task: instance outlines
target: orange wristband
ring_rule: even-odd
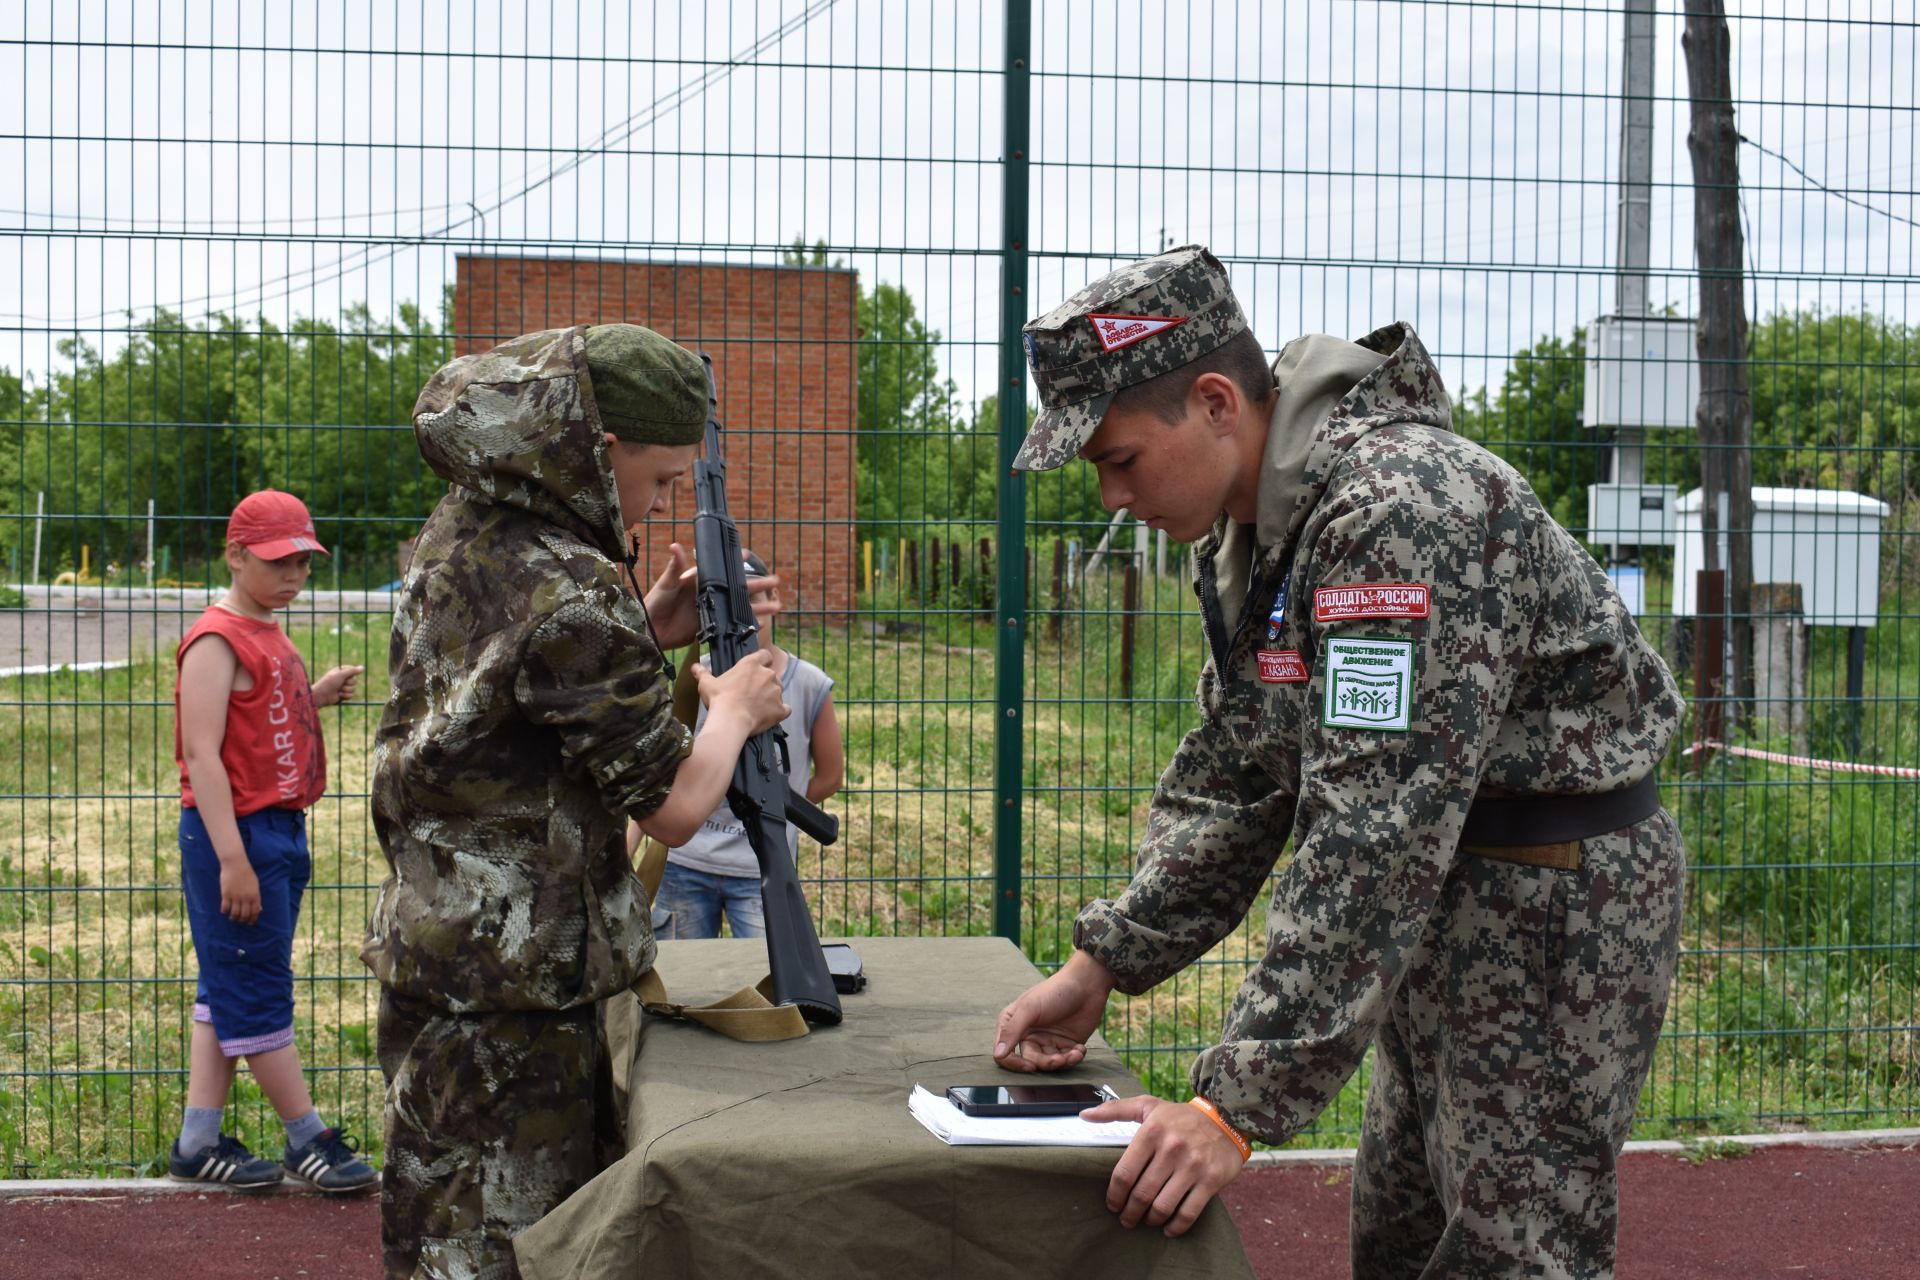
[[[1240,1153],[1243,1161],[1251,1157],[1251,1147],[1249,1141],[1225,1121],[1211,1102],[1204,1097],[1196,1096],[1190,1099],[1190,1104],[1209,1117],[1233,1143]]]

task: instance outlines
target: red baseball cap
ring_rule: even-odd
[[[303,551],[330,554],[318,540],[311,514],[302,501],[290,493],[268,489],[250,494],[237,505],[230,517],[227,534],[228,543],[238,543],[262,559],[275,560]]]

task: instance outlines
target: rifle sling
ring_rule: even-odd
[[[742,1042],[770,1042],[807,1036],[808,1026],[798,1006],[773,1004],[771,974],[752,987],[745,987],[717,1001],[693,1007],[671,1001],[657,967],[644,974],[632,988],[649,1015],[695,1023]],[[647,902],[654,901],[667,861],[667,848],[649,837],[642,842],[636,864],[636,873],[647,893]]]
[[[693,1022],[736,1040],[747,1042],[768,1042],[804,1037],[810,1030],[798,1006],[775,1004],[771,1001],[772,979],[770,974],[754,986],[743,988],[715,1002],[694,1006],[671,1002],[657,968],[644,974],[632,987],[648,1014],[658,1017]]]

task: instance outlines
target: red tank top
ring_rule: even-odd
[[[275,621],[250,619],[216,605],[209,608],[181,641],[176,653],[176,760],[179,765],[183,807],[195,807],[179,726],[179,663],[198,638],[212,633],[225,639],[252,680],[252,688],[230,692],[221,758],[230,782],[236,818],[268,808],[307,809],[323,795],[326,782],[325,750],[309,678],[300,656]]]

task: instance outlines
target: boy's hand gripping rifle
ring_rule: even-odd
[[[743,826],[760,868],[766,939],[776,1005],[797,1005],[808,1023],[838,1024],[842,1017],[841,1007],[797,877],[786,830],[788,821],[825,846],[837,839],[837,819],[789,789],[785,733],[779,726],[749,737],[735,766],[727,802]],[[703,354],[710,391],[704,455],[692,466],[695,501],[694,530],[701,639],[708,644],[710,670],[719,676],[759,648],[758,629],[749,599],[738,531],[727,509],[717,406],[717,388],[711,358]]]

